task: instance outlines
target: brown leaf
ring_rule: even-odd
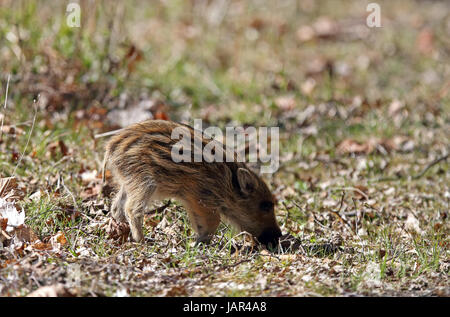
[[[169,120],[169,117],[165,112],[161,111],[156,111],[156,112],[154,116],[155,119],[160,120]]]
[[[433,225],[434,231],[439,231],[443,226],[443,224],[441,223],[435,223],[434,227]]]
[[[26,225],[20,225],[19,227],[15,228],[14,233],[18,240],[23,242],[27,242],[31,243],[39,240],[38,236],[37,236],[31,228]]]
[[[330,71],[332,70],[333,66],[333,65],[332,61],[322,56],[319,56],[314,58],[308,63],[307,68],[306,75],[308,76],[312,76],[320,74],[325,71],[331,72]]]
[[[143,59],[143,55],[141,51],[134,45],[131,45],[128,50],[126,54],[125,59],[127,65],[128,73],[132,73],[135,70],[137,62],[141,61]]]
[[[61,140],[59,140],[58,143],[59,148],[63,156],[67,156],[69,153],[69,151],[67,147],[63,141]]]
[[[393,100],[389,106],[388,111],[389,116],[392,117],[397,114],[403,109],[405,108],[405,104],[404,102],[397,99],[395,100]]]
[[[188,293],[187,292],[186,288],[182,285],[181,286],[175,285],[177,286],[174,286],[169,289],[164,290],[163,293],[164,295],[162,296],[167,296],[171,297],[176,296],[184,296]]]
[[[424,29],[418,34],[416,42],[416,46],[419,52],[423,54],[428,55],[432,53],[434,49],[434,36],[431,30],[427,28],[425,29]]]
[[[368,144],[362,144],[352,139],[344,139],[337,147],[337,152],[340,154],[358,154],[367,153],[369,152],[369,148]]]
[[[17,162],[18,161],[20,157],[20,153],[14,150],[13,150],[11,154],[11,159],[13,162]]]
[[[304,42],[312,40],[316,38],[323,39],[330,39],[336,37],[340,31],[338,23],[326,16],[322,16],[317,19],[312,25],[303,25],[297,30],[296,35],[299,41]]]
[[[394,136],[393,138],[387,139],[381,141],[380,144],[381,145],[389,151],[394,151],[409,152],[413,150],[415,146],[415,145],[414,141],[404,136]]]
[[[50,243],[46,243],[39,240],[37,241],[31,245],[32,249],[43,251],[48,251],[53,249],[52,245]]]
[[[15,177],[8,177],[6,178],[0,178],[0,197],[3,197],[12,190],[17,188],[18,187],[17,182]]]
[[[313,78],[309,77],[301,84],[300,88],[303,94],[310,96],[316,86],[316,80]]]
[[[302,42],[306,42],[311,40],[314,39],[316,35],[314,30],[311,26],[305,25],[299,28],[296,33],[297,38]]]
[[[397,151],[408,152],[414,149],[414,142],[407,137],[399,136],[395,136],[390,139],[386,139],[370,138],[363,143],[360,143],[352,139],[346,139],[341,142],[337,147],[337,153],[342,155],[343,154],[368,154],[372,153],[376,150],[383,154],[390,151]]]
[[[319,17],[313,25],[313,27],[315,31],[317,37],[324,38],[328,38],[333,37],[339,33],[339,27],[337,23],[333,20],[328,17],[324,16],[323,17]]]
[[[159,223],[160,221],[154,217],[152,216],[148,216],[144,218],[144,223],[146,227],[156,227]]]
[[[366,186],[360,185],[356,185],[355,188],[359,190],[360,191],[355,191],[354,194],[355,198],[359,200],[365,200],[367,198],[368,194],[368,188]],[[364,193],[365,195],[365,196],[363,195]]]
[[[250,24],[251,27],[260,31],[261,30],[266,26],[266,21],[259,17],[257,17],[253,19]]]
[[[62,156],[67,156],[69,153],[69,151],[67,147],[62,140],[58,140],[58,141],[53,142],[48,145],[47,148],[52,158],[56,156],[57,152],[58,149]]]
[[[1,230],[5,231],[7,227],[8,220],[9,219],[0,217],[0,230]]]
[[[63,232],[60,231],[52,237],[50,238],[50,242],[53,244],[57,244],[57,243],[61,245],[65,245],[67,242],[67,240]]]
[[[23,134],[24,132],[24,130],[20,128],[12,126],[6,125],[4,125],[1,130],[2,133],[14,135],[17,134]]]
[[[63,284],[59,283],[60,284],[49,285],[51,286],[45,286],[41,287],[34,291],[28,294],[27,297],[74,297],[75,295],[68,290]]]
[[[128,238],[130,231],[130,229],[128,223],[122,222],[118,222],[111,218],[106,229],[106,233],[107,233],[109,238],[117,241],[121,243],[125,243]]]
[[[277,107],[284,111],[289,111],[294,109],[296,105],[296,102],[294,97],[292,96],[282,96],[275,99],[275,103]]]
[[[102,191],[102,187],[100,183],[98,183],[92,186],[86,187],[81,191],[80,196],[83,199],[90,199],[98,196]]]

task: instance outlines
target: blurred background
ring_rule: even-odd
[[[312,102],[332,100],[345,107],[353,102],[379,105],[397,99],[411,107],[425,119],[441,109],[438,103],[443,99],[448,102],[450,31],[449,5],[447,1],[377,1],[381,9],[381,28],[368,28],[366,22],[368,1],[314,1],[310,0],[252,1],[225,0],[205,1],[80,1],[81,23],[80,28],[68,26],[67,1],[2,1],[0,16],[2,87],[6,84],[7,75],[11,74],[11,102],[41,94],[40,109],[53,111],[84,110],[78,116],[93,114],[102,117],[108,111],[133,107],[137,117],[154,115],[159,111],[174,119],[181,119],[184,111],[195,117],[212,117],[223,120],[255,121],[276,123],[280,112],[306,108]],[[132,110],[125,118],[117,111],[107,117],[114,124],[126,124],[134,118]]]

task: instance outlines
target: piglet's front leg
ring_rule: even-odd
[[[203,205],[199,202],[194,200],[189,200],[191,201],[186,201],[185,206],[187,210],[191,223],[194,229],[197,233],[197,243],[209,243],[217,229],[220,223],[220,215],[209,208]]]

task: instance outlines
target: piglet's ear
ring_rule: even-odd
[[[258,185],[258,181],[256,176],[248,170],[244,168],[238,168],[237,173],[237,177],[240,188],[240,189],[245,195],[249,195],[251,193],[256,189]]]

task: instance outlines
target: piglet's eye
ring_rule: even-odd
[[[274,206],[273,202],[269,201],[264,201],[260,203],[260,209],[263,211],[267,212],[271,210],[272,210],[273,206]]]

